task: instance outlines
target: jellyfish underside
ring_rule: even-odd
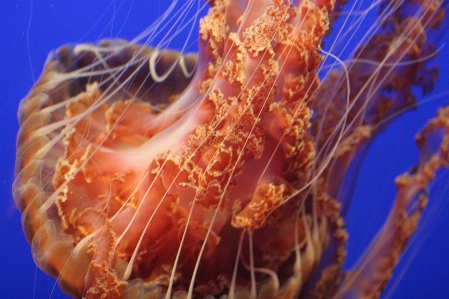
[[[447,167],[449,158],[449,108],[441,109],[417,137],[421,159],[415,168],[397,179],[397,197],[383,229],[354,269],[347,273],[342,272],[347,234],[345,230],[344,215],[350,202],[350,194],[341,190],[351,186],[354,163],[359,163],[372,139],[389,124],[399,111],[415,103],[411,90],[417,86],[427,92],[436,79],[434,70],[426,68],[433,41],[426,40],[427,31],[437,30],[444,18],[445,8],[440,1],[404,2],[398,8],[386,1],[382,6],[381,30],[357,50],[353,61],[332,71],[320,82],[318,72],[323,58],[319,50],[334,14],[341,10],[341,3],[303,1],[296,5],[277,0],[237,5],[236,1],[214,1],[207,16],[200,21],[200,55],[160,50],[116,40],[108,40],[95,45],[86,44],[62,48],[48,58],[42,75],[18,109],[20,125],[14,197],[23,215],[23,227],[37,265],[47,273],[56,277],[64,290],[75,298],[140,298],[226,296],[233,298],[316,298],[378,297],[385,286],[426,205],[426,188],[438,169]]]

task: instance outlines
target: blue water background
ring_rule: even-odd
[[[61,45],[90,41],[94,42],[106,37],[133,38],[154,20],[164,9],[169,1],[104,1],[100,0],[50,1],[11,0],[2,2],[0,6],[0,165],[0,195],[0,292],[2,298],[68,298],[59,289],[54,280],[41,272],[32,261],[31,249],[22,232],[20,212],[16,209],[11,193],[11,187],[14,177],[15,141],[18,125],[16,113],[19,102],[27,93],[39,75],[48,54]],[[347,219],[350,232],[348,264],[352,264],[376,231],[394,197],[394,177],[408,169],[416,162],[417,154],[412,137],[435,113],[437,107],[449,103],[449,45],[442,49],[438,62],[442,67],[440,80],[434,93],[426,97],[424,104],[399,119],[389,130],[378,137],[363,165],[354,197],[354,202]],[[435,190],[429,210],[426,215],[427,224],[410,253],[414,254],[404,268],[405,272],[391,298],[449,298],[449,221],[448,192]],[[448,188],[449,183],[442,181],[439,188]],[[440,44],[448,41],[447,35]],[[445,181],[449,177],[446,172]]]

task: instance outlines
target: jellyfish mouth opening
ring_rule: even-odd
[[[183,134],[168,147],[152,141],[160,134],[166,134],[171,128],[158,130],[145,125],[140,131],[135,120],[139,114],[138,123],[164,113],[166,109],[154,108],[146,102],[126,98],[122,95],[101,104],[108,95],[108,86],[99,87],[98,82],[86,82],[85,91],[76,94],[71,102],[65,106],[66,118],[76,120],[67,124],[68,129],[62,141],[65,146],[64,154],[59,158],[53,178],[53,188],[57,190],[55,202],[61,222],[62,231],[73,236],[76,256],[83,252],[95,263],[106,260],[104,269],[87,269],[86,279],[99,276],[103,272],[115,272],[116,280],[141,281],[144,286],[159,286],[161,292],[187,291],[194,275],[196,294],[227,294],[234,279],[237,288],[247,289],[253,279],[270,288],[284,284],[295,274],[294,261],[298,254],[305,254],[308,241],[307,227],[311,226],[312,204],[304,205],[306,192],[293,195],[298,190],[292,185],[286,189],[286,179],[277,174],[287,171],[283,152],[277,149],[277,141],[267,137],[258,158],[241,165],[235,175],[226,177],[226,170],[234,173],[237,163],[231,142],[220,141],[206,147],[202,141],[186,159],[178,154],[176,144],[185,139]],[[84,61],[91,53],[78,51],[70,66],[76,64],[80,56]],[[274,164],[267,173],[267,165],[259,162],[269,160]],[[84,82],[69,82],[75,90]],[[308,215],[308,221],[298,221],[301,214]],[[136,282],[126,288],[132,288],[140,284]],[[140,89],[146,88],[137,80]],[[108,66],[112,69],[115,65],[109,62]],[[199,141],[189,139],[190,144]],[[257,271],[251,269],[260,264]],[[62,52],[60,58],[67,54]]]

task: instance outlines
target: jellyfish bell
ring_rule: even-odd
[[[285,1],[212,1],[208,15],[200,20],[198,55],[187,53],[184,47],[179,52],[116,40],[61,48],[49,56],[42,75],[19,108],[18,149],[14,195],[18,207],[23,213],[23,227],[38,267],[57,278],[62,288],[73,297],[98,298],[195,297],[216,296],[259,298],[331,297],[376,297],[384,288],[425,207],[427,198],[425,190],[437,171],[448,164],[448,109],[443,109],[417,137],[421,160],[414,169],[397,180],[398,193],[384,227],[357,265],[349,272],[343,271],[347,235],[344,218],[349,203],[355,171],[370,142],[401,110],[413,105],[412,88],[429,89],[435,80],[434,73],[426,65],[433,52],[432,40],[426,40],[427,32],[438,30],[444,20],[445,3],[404,2],[397,6],[383,1],[380,22],[346,65],[329,51],[321,50],[321,44],[343,3],[305,1],[292,3]],[[319,79],[324,57],[338,62],[323,79]]]

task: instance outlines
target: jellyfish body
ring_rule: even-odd
[[[348,273],[342,272],[347,235],[343,219],[349,204],[353,168],[359,163],[372,139],[404,108],[414,104],[412,88],[430,89],[436,78],[427,63],[433,41],[426,38],[429,32],[436,31],[444,20],[446,2],[432,1],[384,2],[381,6],[380,30],[358,49],[352,62],[331,72],[321,83],[318,74],[323,58],[321,44],[342,4],[331,1],[212,1],[209,14],[200,21],[200,55],[163,51],[120,41],[105,41],[96,46],[86,44],[62,48],[50,56],[41,77],[19,108],[18,154],[13,195],[22,214],[24,231],[33,248],[33,257],[41,269],[58,278],[63,289],[74,297],[97,298],[131,298],[220,296],[254,298],[334,297],[339,298],[377,297],[384,288],[426,205],[426,188],[438,169],[447,166],[449,158],[449,109],[442,109],[417,138],[421,160],[412,171],[398,178],[396,199],[384,227],[358,264]]]

